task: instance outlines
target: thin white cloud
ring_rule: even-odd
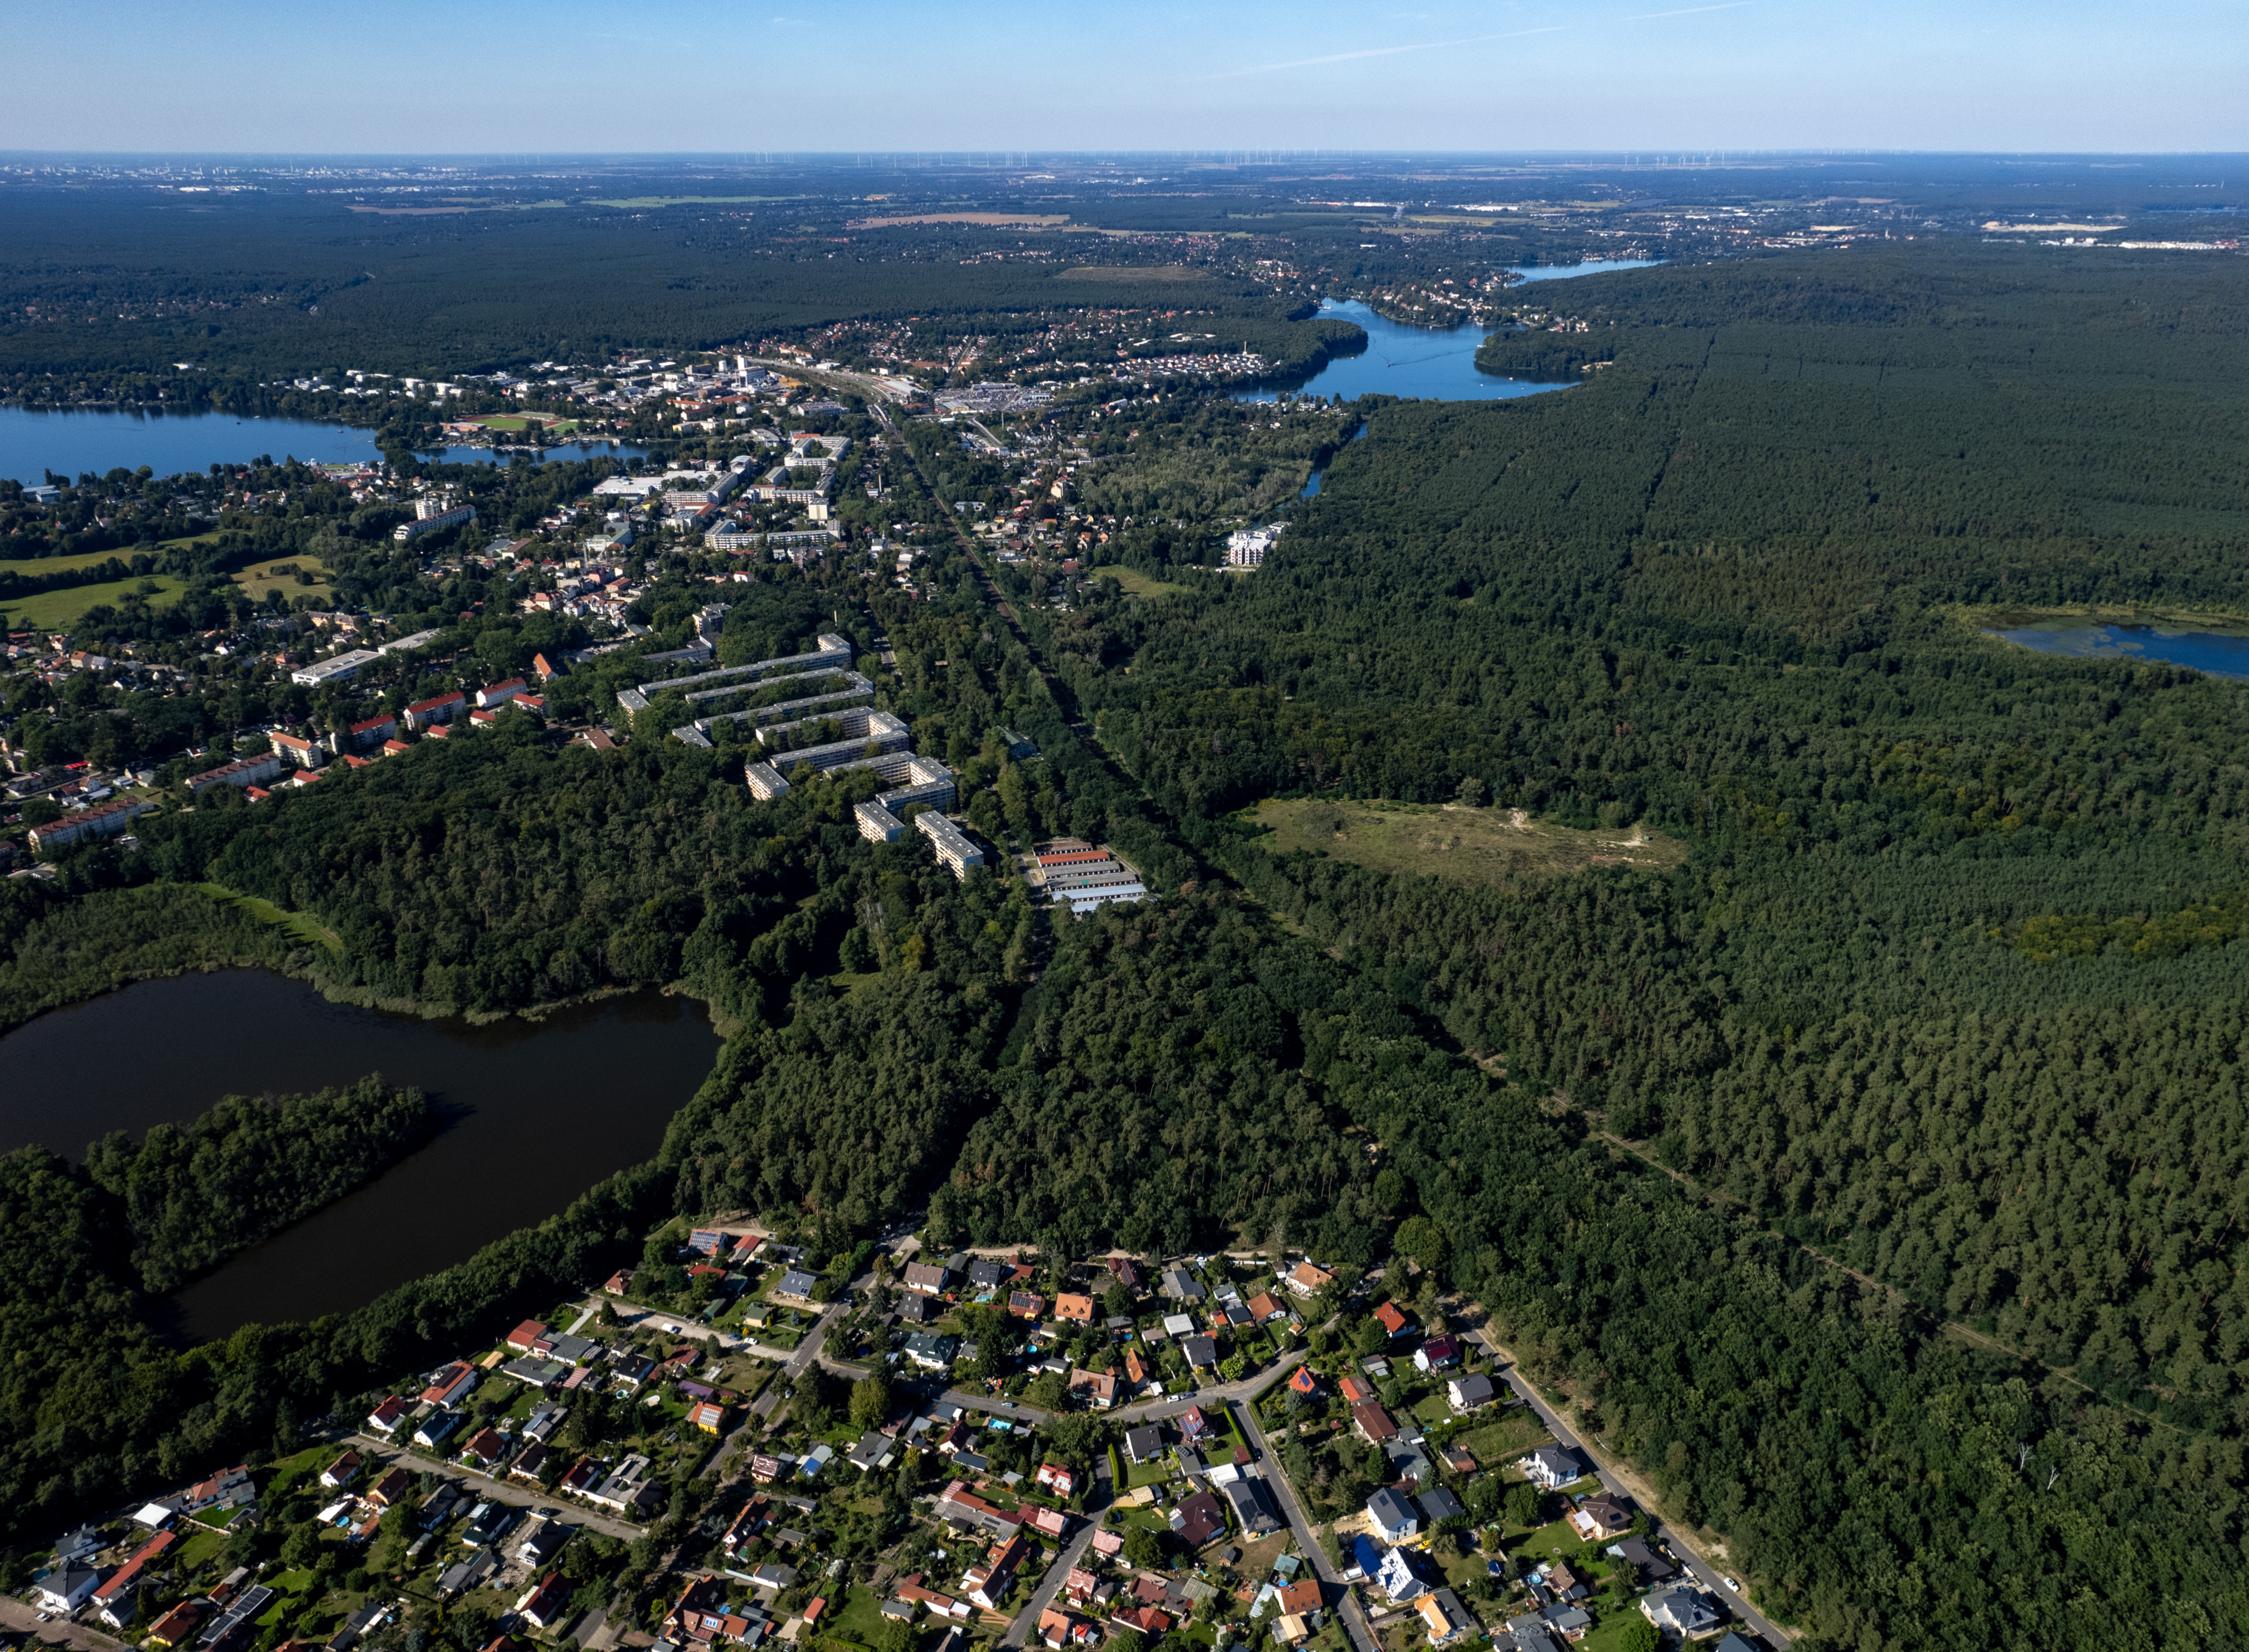
[[[1755,0],[1725,0],[1724,3],[1704,5],[1648,14],[1641,14],[1618,19],[1621,22],[1654,19],[1736,9],[1755,3]]]
[[[1204,79],[1227,79],[1466,45],[1563,31],[1566,25],[1550,26],[1451,40],[1418,43],[1358,50],[1248,67],[1200,77]]]

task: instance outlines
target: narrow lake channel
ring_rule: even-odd
[[[378,1070],[393,1084],[420,1086],[440,1103],[448,1122],[434,1140],[354,1194],[237,1256],[176,1295],[169,1327],[183,1342],[224,1337],[244,1323],[300,1319],[360,1306],[397,1284],[464,1260],[485,1243],[561,1210],[590,1185],[655,1153],[669,1119],[707,1077],[721,1047],[699,1002],[648,993],[567,1011],[534,1024],[513,1019],[481,1027],[395,1015],[327,1002],[306,984],[261,971],[233,970],[148,982],[42,1017],[0,1040],[0,1152],[36,1141],[77,1160],[103,1133],[194,1119],[224,1094],[282,1094],[343,1084]]]

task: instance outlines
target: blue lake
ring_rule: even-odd
[[[2090,624],[2083,622],[2062,622],[1985,632],[1989,635],[2042,652],[2080,658],[2161,662],[2189,667],[2213,676],[2249,680],[2249,635],[2158,623]]]
[[[1569,388],[1567,383],[1535,382],[1486,374],[1476,370],[1473,361],[1489,330],[1474,323],[1450,329],[1416,328],[1385,320],[1362,303],[1327,301],[1320,305],[1320,316],[1353,321],[1368,334],[1367,348],[1358,354],[1333,358],[1303,382],[1241,393],[1235,400],[1271,403],[1283,396],[1341,396],[1346,402],[1365,394],[1452,401],[1510,398]]]
[[[52,410],[0,406],[0,475],[31,485],[43,482],[48,471],[69,477],[147,465],[158,476],[206,470],[210,464],[240,464],[267,455],[313,463],[352,463],[381,459],[370,430],[301,419],[244,417],[225,413],[166,414],[132,410]],[[562,444],[545,451],[544,458],[572,458],[601,454],[639,458],[646,450],[614,443]],[[504,462],[505,457],[479,447],[450,447],[423,457],[454,463]]]
[[[1563,279],[1625,270],[1652,267],[1664,261],[1653,259],[1606,259],[1583,261],[1573,265],[1530,266],[1513,269],[1509,272],[1525,283]]]

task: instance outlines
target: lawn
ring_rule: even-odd
[[[160,609],[176,600],[184,589],[184,581],[172,575],[153,575],[50,591],[8,602],[4,606],[10,619],[34,629],[67,630],[89,609],[101,604],[117,605],[132,594],[143,590],[150,608]]]
[[[1448,1435],[1445,1443],[1466,1449],[1483,1469],[1497,1468],[1551,1441],[1551,1435],[1528,1407],[1519,1407],[1496,1415],[1487,1411],[1491,1420]]]
[[[340,956],[344,946],[337,933],[322,926],[308,915],[288,912],[261,898],[244,896],[222,885],[209,883],[197,885],[201,891],[217,903],[233,906],[262,923],[280,926],[291,934],[310,945],[317,945]]]
[[[1128,595],[1145,597],[1160,597],[1184,591],[1188,588],[1180,585],[1158,581],[1138,571],[1126,567],[1113,565],[1090,570],[1084,576],[1090,579],[1113,578]]]
[[[1610,864],[1662,871],[1681,864],[1687,854],[1683,843],[1639,827],[1585,831],[1529,819],[1517,810],[1326,799],[1268,799],[1240,817],[1269,831],[1268,845],[1279,852],[1324,850],[1334,857],[1384,872],[1439,876],[1473,885],[1501,885],[1520,876],[1566,874]]]
[[[253,602],[263,602],[268,592],[279,589],[286,593],[306,589],[318,589],[325,584],[325,567],[317,556],[297,554],[246,566],[230,576],[233,582],[242,588]],[[299,587],[296,575],[299,569],[313,576],[313,588]]]
[[[139,547],[128,547],[116,549],[54,557],[11,559],[0,559],[0,573],[12,573],[31,577],[83,569],[114,559],[129,566]]]

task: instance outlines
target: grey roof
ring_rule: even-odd
[[[968,1274],[971,1284],[980,1288],[992,1288],[1013,1272],[1011,1265],[990,1259],[980,1259],[969,1264]]]
[[[1379,1528],[1386,1533],[1395,1532],[1411,1532],[1418,1529],[1419,1519],[1412,1505],[1393,1489],[1384,1487],[1375,1491],[1368,1500],[1365,1509]]]
[[[1456,1497],[1448,1490],[1440,1486],[1419,1494],[1418,1500],[1424,1518],[1433,1524],[1448,1518],[1464,1518],[1466,1511]]]
[[[777,1291],[782,1294],[809,1299],[818,1283],[818,1277],[801,1270],[792,1269],[786,1271]]]

